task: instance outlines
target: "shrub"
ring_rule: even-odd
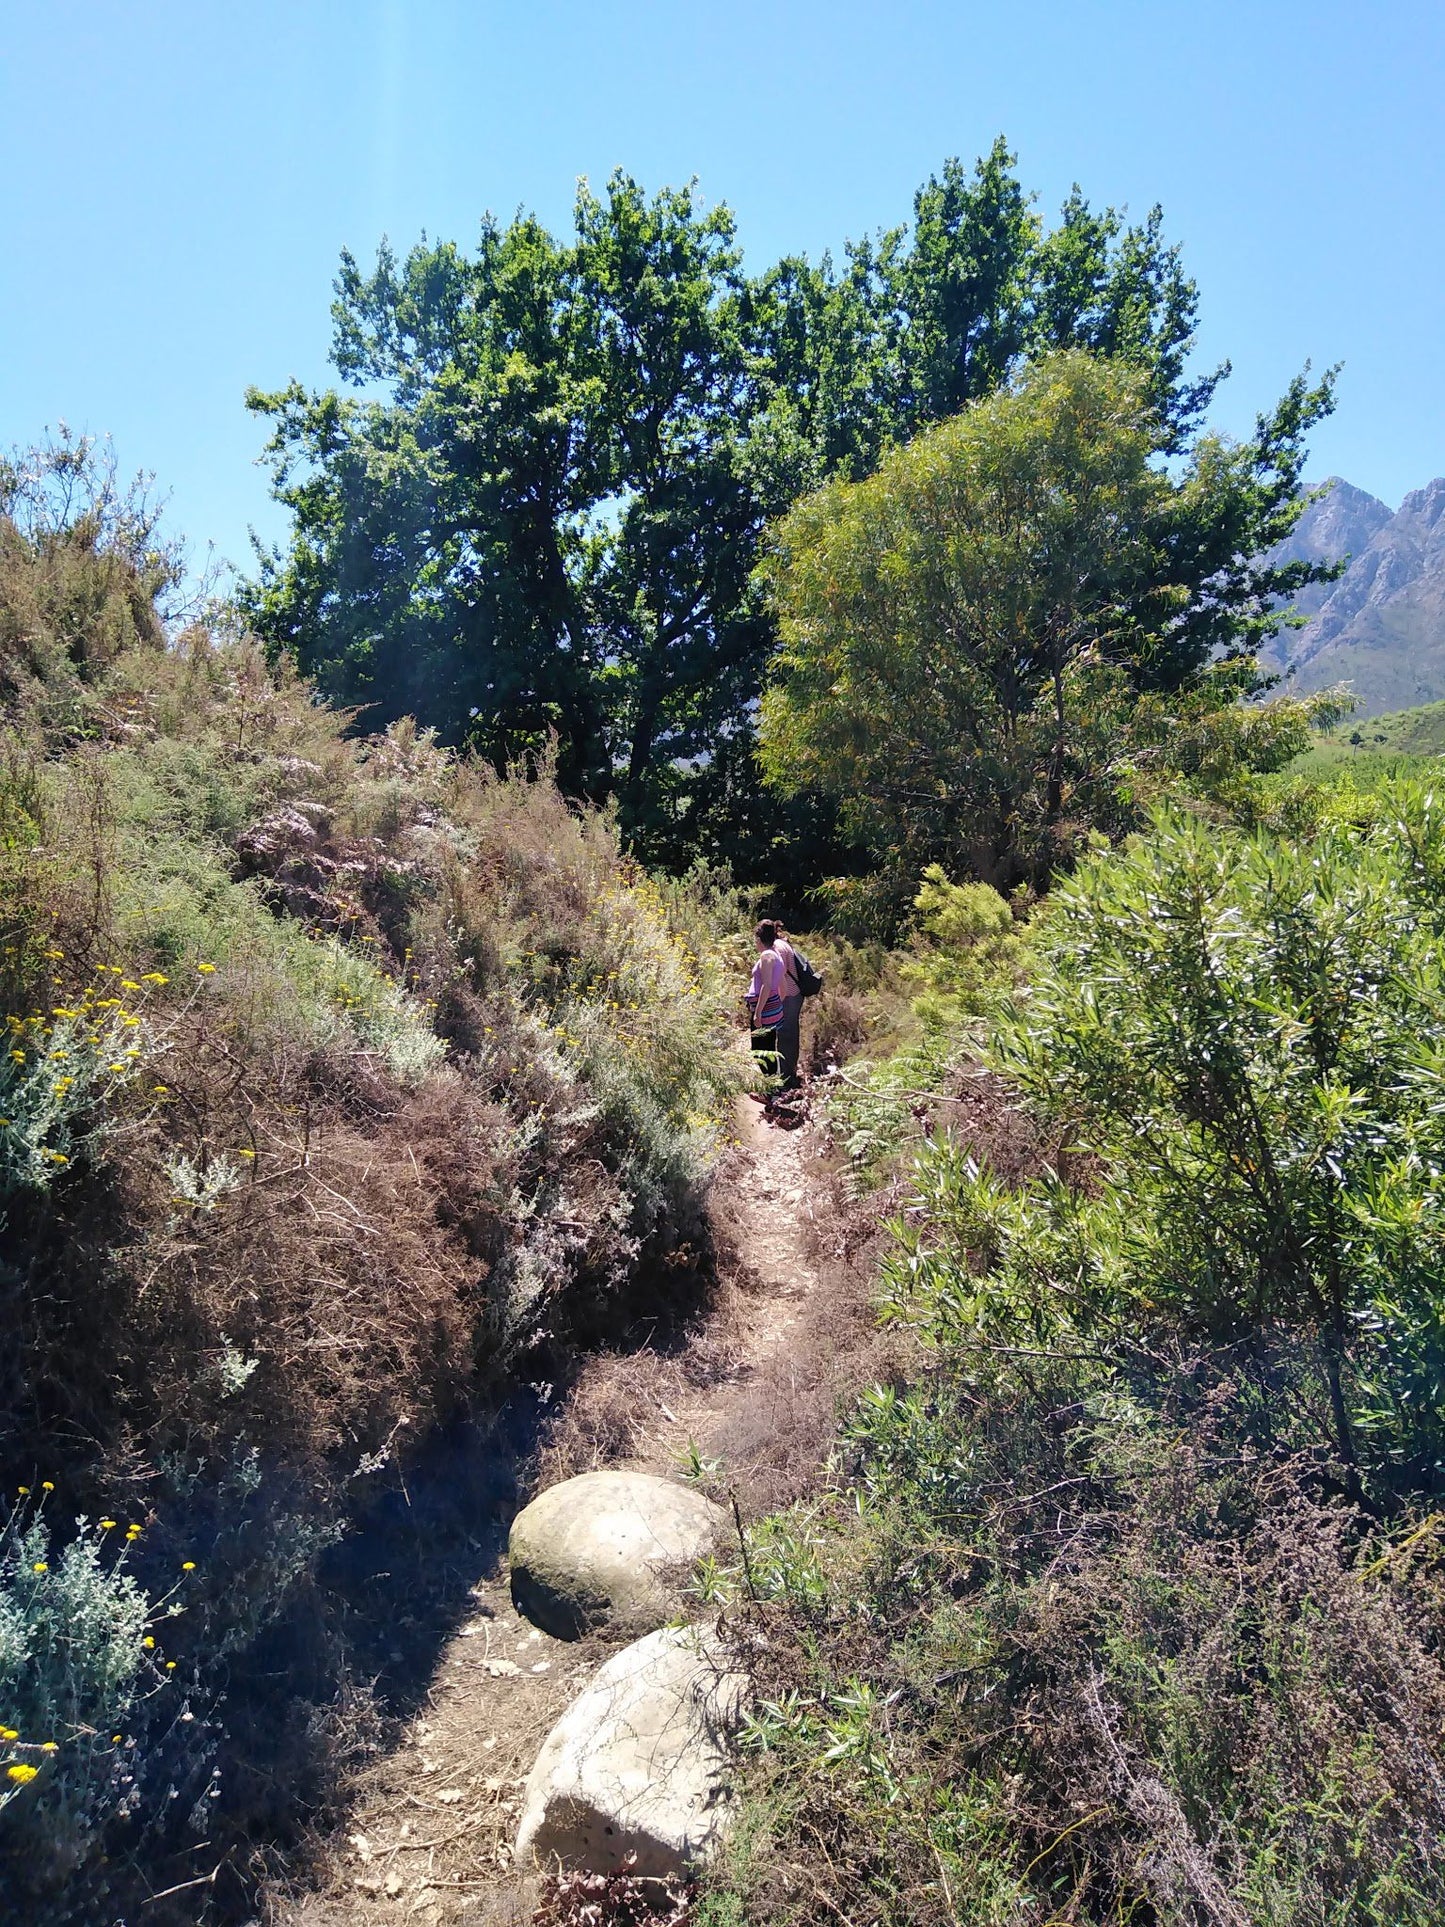
[[[132,1862],[176,1839],[167,1787],[204,1802],[208,1838],[243,1835],[259,1798],[272,1828],[296,1822],[284,1801],[325,1797],[326,1702],[351,1692],[345,1603],[317,1596],[307,1641],[289,1635],[320,1559],[400,1462],[403,1475],[435,1427],[499,1403],[520,1357],[557,1378],[581,1345],[640,1314],[674,1311],[707,1261],[701,1201],[721,1106],[737,1082],[709,948],[718,908],[657,887],[622,855],[610,821],[567,808],[547,779],[505,781],[444,753],[407,723],[365,740],[283,669],[272,677],[250,643],[193,629],[172,645],[39,666],[0,719],[0,1015],[9,1019],[0,1071],[0,1308],[10,1340],[0,1381],[0,1445],[17,1478],[39,1456],[92,1517],[140,1509],[154,1522],[125,1571],[155,1598],[175,1563],[193,1562],[180,1638],[195,1718],[122,1718],[73,1804],[91,1817],[67,1833],[46,1800],[24,1841],[25,1879],[48,1897],[64,1886],[76,1920],[123,1911],[144,1885]],[[231,1769],[260,1743],[276,1751],[276,1775]]]
[[[138,1020],[114,997],[98,996],[96,986],[88,986],[76,1009],[64,1005],[52,1008],[49,1022],[40,1014],[7,1017],[4,1055],[0,1059],[0,1212],[12,1194],[45,1189],[84,1151],[96,1149],[106,1128],[104,1099],[123,1090],[135,1078],[140,1049],[133,1039]]]
[[[913,1009],[928,1029],[954,1028],[981,1014],[1000,991],[1008,989],[1024,974],[1026,949],[1008,902],[991,886],[981,883],[952,884],[939,864],[926,868],[913,906],[919,914],[919,952],[900,967],[904,981],[918,988]]]
[[[1168,1319],[1213,1342],[1279,1330],[1318,1350],[1327,1384],[1327,1423],[1339,1458],[1412,1480],[1437,1478],[1445,1426],[1445,1260],[1438,1177],[1445,1151],[1439,1096],[1445,1065],[1445,1012],[1437,944],[1445,907],[1445,823],[1431,792],[1404,789],[1374,825],[1329,824],[1299,845],[1167,819],[1122,855],[1093,857],[1053,898],[1032,983],[998,1042],[998,1062],[1096,1167],[1090,1187],[1045,1183],[1011,1205],[975,1185],[963,1208],[978,1221],[958,1236],[991,1254],[989,1280],[963,1296],[1043,1343],[1071,1333],[1090,1344]]]
[[[1427,1927],[1445,1902],[1437,1845],[1444,1819],[1438,1562],[1429,1533],[1362,1542],[1357,1519],[1318,1498],[1308,1465],[1240,1454],[1235,1393],[1203,1360],[1178,1373],[1154,1407],[1084,1368],[949,1349],[912,1393],[875,1392],[847,1430],[848,1492],[820,1517],[754,1535],[749,1548],[755,1596],[741,1627],[760,1693],[745,1740],[747,1812],[769,1835],[766,1851],[714,1875],[716,1915],[750,1922],[811,1923],[823,1913],[901,1927],[1119,1922]],[[731,1597],[748,1604],[740,1572]]]
[[[58,1544],[39,1504],[24,1489],[0,1536],[0,1828],[10,1866],[9,1897],[56,1904],[59,1886],[73,1883],[108,1833],[135,1814],[149,1749],[176,1719],[175,1661],[167,1659],[157,1632],[180,1607],[175,1599],[152,1598],[129,1569],[141,1528],[111,1519],[75,1521],[73,1537]],[[182,1748],[165,1746],[165,1765],[184,1782]],[[163,1807],[153,1818],[165,1826],[176,1818]]]
[[[1028,934],[1000,894],[987,884],[951,884],[939,865],[925,870],[914,906],[920,916],[911,951],[896,954],[885,967],[864,976],[870,993],[837,1013],[826,1009],[826,1034],[838,1031],[867,1050],[838,1072],[828,1089],[824,1122],[866,1186],[906,1159],[919,1142],[958,1117],[961,1099],[976,1084],[975,1065],[980,1043],[980,1019],[1025,973],[1029,955]]]
[[[128,650],[160,648],[165,635],[160,604],[177,586],[184,570],[179,546],[160,537],[147,477],[122,485],[110,444],[62,428],[54,440],[0,460],[0,695],[35,708],[54,721],[74,718],[83,685]]]
[[[1430,1923],[1445,1904],[1437,1843],[1445,1826],[1445,1628],[1440,1608],[1441,1297],[1438,1213],[1445,835],[1433,793],[1409,788],[1315,818],[1298,844],[1165,816],[1125,851],[1090,855],[1031,927],[1028,978],[992,1016],[989,1051],[1029,1108],[1048,1162],[992,1169],[961,1131],[924,1146],[883,1267],[883,1315],[911,1327],[926,1361],[913,1386],[877,1386],[843,1427],[828,1498],[754,1530],[745,1567],[706,1575],[759,1679],[745,1788],[758,1853],[716,1873],[707,1903],[719,1918],[788,1923],[847,1916],[899,1927],[1148,1921],[1158,1927]],[[876,1097],[899,1096],[922,1066],[905,1052],[878,1070]]]

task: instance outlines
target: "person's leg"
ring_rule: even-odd
[[[769,1027],[764,1029],[754,1028],[751,1034],[751,1047],[765,1076],[773,1078],[780,1076],[780,1040],[778,1027]]]
[[[801,993],[783,999],[783,1014],[777,1028],[779,1060],[779,1070],[785,1087],[797,1084],[800,1052],[800,1024],[803,1001]]]

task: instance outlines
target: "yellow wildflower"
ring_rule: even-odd
[[[165,985],[169,979],[163,974],[157,971],[153,971],[144,974],[142,981],[158,985]]]
[[[200,974],[213,974],[216,968],[213,963],[205,962],[197,964],[197,969]]]
[[[47,1562],[41,1561],[33,1562],[32,1571],[37,1574],[44,1574],[48,1572],[48,1566]]]
[[[42,1743],[40,1750],[47,1753],[59,1751],[58,1743],[51,1741]]]
[[[42,1490],[46,1492],[50,1492],[54,1491],[55,1487],[53,1482],[47,1480],[42,1482]]]
[[[154,1637],[148,1635],[143,1639],[143,1644],[146,1649],[154,1649],[156,1643]]]
[[[127,991],[134,991],[138,990],[142,987],[138,981],[123,978],[121,988]]]
[[[193,1561],[185,1561],[182,1565],[182,1570],[188,1572],[196,1570],[196,1563]]]
[[[114,1529],[117,1523],[113,1518],[103,1518],[99,1523],[100,1530],[107,1530]]]
[[[13,1782],[20,1785],[25,1785],[37,1776],[39,1769],[32,1765],[25,1763],[13,1763],[6,1769],[8,1778]]]

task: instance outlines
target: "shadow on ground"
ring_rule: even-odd
[[[503,1561],[510,1524],[534,1480],[541,1448],[577,1372],[603,1339],[613,1353],[681,1353],[710,1308],[723,1260],[710,1228],[675,1260],[657,1270],[634,1296],[628,1325],[609,1331],[580,1322],[565,1345],[539,1346],[529,1355],[504,1399],[487,1413],[433,1433],[403,1459],[373,1475],[373,1488],[284,1616],[233,1662],[224,1699],[228,1740],[220,1764],[221,1794],[211,1841],[232,1837],[223,1855],[215,1844],[190,1853],[167,1877],[184,1890],[146,1911],[150,1927],[205,1921],[223,1927],[255,1922],[258,1891],[269,1882],[286,1887],[305,1859],[308,1840],[342,1818],[352,1775],[426,1706],[447,1644],[479,1610],[474,1588]],[[215,1870],[201,1890],[188,1883]]]

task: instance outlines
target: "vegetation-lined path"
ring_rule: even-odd
[[[532,1627],[512,1606],[504,1553],[475,1587],[475,1613],[443,1649],[426,1702],[398,1745],[365,1779],[350,1819],[324,1852],[318,1890],[274,1912],[283,1927],[371,1927],[404,1920],[440,1927],[467,1921],[501,1924],[530,1920],[529,1884],[512,1872],[511,1850],[524,1782],[546,1732],[617,1640],[558,1641]],[[820,1399],[819,1347],[809,1326],[822,1323],[819,1217],[827,1215],[831,1194],[810,1171],[817,1149],[810,1132],[771,1126],[752,1102],[737,1106],[737,1140],[716,1180],[714,1209],[728,1273],[709,1316],[691,1342],[673,1357],[647,1352],[601,1361],[558,1424],[556,1476],[602,1463],[675,1474],[694,1450],[704,1460],[746,1450],[765,1464],[788,1441],[800,1410],[811,1411]]]

